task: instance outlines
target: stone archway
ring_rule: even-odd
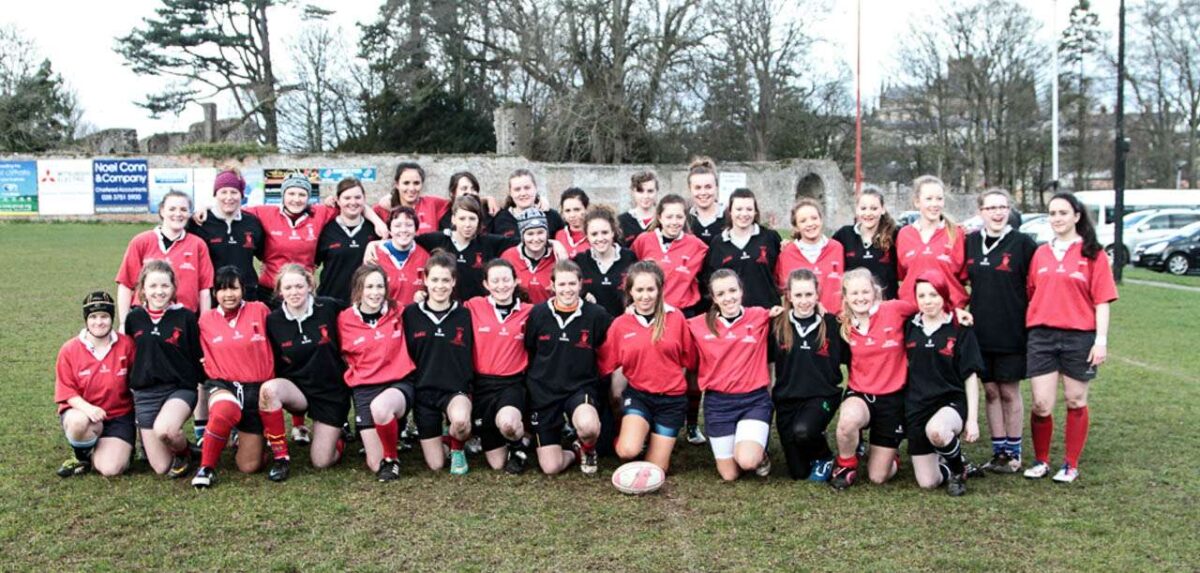
[[[795,199],[810,198],[823,203],[825,202],[826,186],[824,181],[817,173],[809,173],[797,181],[795,189]]]

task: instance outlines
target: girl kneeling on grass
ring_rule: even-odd
[[[416,367],[409,356],[401,320],[402,309],[388,296],[391,291],[387,274],[380,266],[367,263],[356,270],[351,281],[351,307],[341,312],[338,318],[338,328],[341,340],[341,353],[347,364],[345,380],[352,393],[356,412],[355,427],[362,439],[368,467],[381,482],[397,480],[400,472],[398,450],[399,422],[414,402],[414,388],[410,377]],[[394,217],[393,224],[400,218]]]
[[[775,318],[770,344],[771,360],[775,366],[775,382],[772,395],[776,411],[776,422],[789,473],[792,478],[820,482],[828,481],[832,470],[832,453],[827,442],[826,429],[836,413],[841,400],[843,342],[839,336],[837,319],[833,314],[822,311],[818,303],[820,296],[819,278],[811,271],[804,268],[790,272],[785,282],[784,313]]]
[[[699,387],[704,391],[705,430],[716,460],[717,470],[725,481],[734,481],[745,471],[753,471],[763,477],[769,474],[770,464],[766,451],[773,407],[768,389],[770,382],[767,357],[770,310],[758,307],[742,307],[743,290],[739,277],[731,269],[719,269],[711,276],[710,289],[714,305],[706,314],[689,319],[688,324],[698,352]]]
[[[1072,483],[1078,476],[1078,462],[1087,438],[1089,415],[1087,400],[1089,382],[1095,378],[1098,367],[1106,361],[1110,305],[1118,296],[1107,256],[1096,239],[1095,231],[1083,206],[1072,193],[1058,193],[1049,202],[1049,219],[1056,238],[1038,248],[1031,263],[1029,281],[1030,300],[1025,324],[1030,329],[1028,337],[1027,372],[1031,379],[1033,394],[1031,425],[1036,461],[1024,474],[1029,479],[1039,479],[1048,476],[1050,447],[1054,426],[1052,416],[1060,374],[1062,379],[1067,410],[1064,464],[1052,479],[1060,483]]]
[[[290,457],[284,424],[284,409],[295,415],[306,414],[314,420],[310,451],[312,465],[317,468],[328,468],[340,460],[344,446],[342,428],[349,410],[349,394],[343,379],[345,368],[339,345],[338,316],[342,309],[335,299],[313,296],[314,284],[313,274],[300,264],[288,263],[280,268],[277,280],[277,295],[283,303],[267,317],[267,329],[275,362],[275,378],[261,385],[259,397],[259,406],[266,439],[274,459],[267,476],[272,481],[285,481],[290,475]]]
[[[201,343],[204,354],[209,419],[202,444],[200,465],[192,481],[194,488],[210,487],[216,478],[215,470],[222,452],[234,428],[238,429],[236,460],[239,470],[245,473],[258,472],[262,467],[264,450],[263,427],[258,407],[261,384],[274,377],[274,362],[270,344],[266,335],[267,320],[270,310],[264,303],[244,300],[245,292],[238,267],[225,265],[216,272],[214,283],[217,307],[204,313],[199,320]]]
[[[445,454],[442,448],[443,414],[449,423],[450,474],[463,475],[469,471],[463,444],[470,437],[472,404],[468,394],[474,370],[473,352],[474,334],[470,312],[453,299],[456,280],[456,262],[452,255],[438,250],[425,265],[427,299],[407,306],[403,313],[403,327],[410,357],[416,365],[414,415],[424,459],[430,470],[439,471],[445,466]]]
[[[84,330],[61,346],[56,365],[55,400],[57,404],[61,425],[74,452],[74,457],[64,462],[57,472],[60,477],[68,477],[85,473],[93,467],[103,476],[119,475],[127,469],[135,441],[134,406],[128,383],[129,369],[134,359],[134,341],[113,329],[116,311],[115,302],[107,292],[98,291],[90,294],[83,301]]]
[[[198,322],[195,314],[175,301],[176,279],[170,263],[162,260],[150,260],[142,268],[136,284],[144,305],[134,307],[126,318],[125,327],[137,346],[129,381],[135,401],[136,420],[148,460],[155,472],[174,479],[185,475],[191,467],[192,457],[190,447],[182,428],[197,402],[197,387],[204,377]]]
[[[627,461],[640,456],[648,435],[650,439],[645,459],[667,471],[675,442],[685,422],[687,381],[684,374],[686,370],[695,370],[695,349],[691,333],[681,311],[665,304],[663,300],[664,273],[653,261],[642,261],[631,266],[625,280],[625,288],[632,303],[633,313],[622,314],[612,322],[606,342],[604,371],[619,369],[628,382],[621,398],[623,413],[616,449],[619,457]]]
[[[905,345],[908,363],[908,384],[905,400],[906,425],[908,432],[908,447],[917,481],[922,488],[931,489],[945,483],[949,496],[965,495],[968,469],[958,436],[961,432],[966,442],[973,443],[979,437],[978,414],[979,388],[978,374],[983,370],[983,361],[973,329],[955,323],[950,305],[951,291],[942,275],[934,271],[926,271],[916,278],[915,292],[920,313],[905,325]]]

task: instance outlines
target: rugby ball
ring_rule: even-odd
[[[633,461],[625,464],[616,469],[612,476],[612,483],[615,488],[625,494],[638,495],[650,493],[659,489],[665,481],[665,472],[655,464],[644,461]]]

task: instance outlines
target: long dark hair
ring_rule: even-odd
[[[1089,259],[1095,259],[1097,255],[1103,252],[1103,247],[1098,241],[1094,225],[1090,218],[1088,211],[1072,192],[1063,191],[1055,194],[1050,201],[1060,199],[1066,201],[1071,207],[1074,212],[1081,215],[1075,225],[1076,232],[1082,239],[1082,254]]]
[[[859,202],[863,196],[871,196],[877,199],[882,210],[875,233],[872,239],[872,244],[878,249],[885,252],[890,251],[893,245],[892,244],[897,232],[897,225],[895,221],[887,210],[883,193],[879,188],[873,185],[865,185],[862,190],[859,198]]]
[[[790,294],[793,283],[803,281],[810,282],[814,285],[818,298],[820,294],[820,282],[814,273],[808,269],[795,269],[787,277],[783,301],[784,312],[774,319],[774,331],[780,348],[790,351],[792,347],[794,338],[794,332],[790,316],[793,310]],[[818,349],[825,344],[827,334],[824,316],[819,307],[814,310],[819,322],[817,344]]]

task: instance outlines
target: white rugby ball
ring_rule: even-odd
[[[623,493],[634,495],[638,495],[650,493],[659,489],[665,481],[665,472],[655,464],[644,461],[634,461],[624,464],[615,470],[611,480],[614,487]]]

